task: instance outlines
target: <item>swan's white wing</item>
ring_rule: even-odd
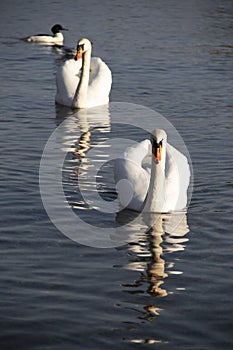
[[[55,99],[57,103],[71,107],[72,108],[74,95],[78,85],[80,78],[80,73],[82,62],[83,61],[79,60],[75,61],[74,59],[70,59],[66,61],[65,60],[64,64],[59,67],[56,74],[56,79],[57,91]]]
[[[112,77],[111,72],[107,65],[99,58],[91,58],[90,74],[87,98],[87,107],[92,107],[100,105],[108,104],[109,100],[109,95],[111,88],[112,81]],[[73,99],[79,83],[80,77],[81,72],[82,60],[80,59],[76,61],[73,59],[68,60],[66,62],[58,68],[56,76],[57,93],[55,98],[56,102],[67,106],[72,107],[73,105]]]
[[[114,169],[115,182],[118,183],[117,189],[120,202],[123,206],[137,211],[141,211],[148,191],[150,179],[150,169],[144,167],[143,161],[148,154],[151,154],[151,144],[149,140],[145,140],[127,149],[120,159],[115,160]],[[187,204],[187,191],[190,179],[190,169],[187,158],[170,144],[167,144],[167,149],[165,175],[165,204],[163,210],[166,212],[185,208]],[[127,181],[120,181],[123,179]]]
[[[111,89],[112,81],[112,77],[111,72],[107,65],[98,57],[94,57],[92,58],[91,59],[91,67],[89,81],[87,100],[88,107],[96,106],[101,105],[108,104],[109,100],[109,94]]]
[[[164,210],[166,211],[184,209],[187,205],[187,190],[189,185],[190,177],[190,169],[187,158],[179,151],[169,144],[167,144],[166,169],[165,167],[165,206]]]
[[[126,207],[133,210],[140,211],[146,197],[149,185],[150,178],[150,174],[142,167],[142,162],[148,153],[151,147],[150,140],[146,140],[128,148],[121,157],[115,160],[114,165],[114,173],[115,181],[117,185],[118,197],[121,204],[124,208]]]

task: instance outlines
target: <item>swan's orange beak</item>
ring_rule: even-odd
[[[152,135],[151,139],[152,145],[152,153],[154,156],[156,161],[159,162],[161,161],[162,157],[163,141],[164,140],[160,140],[159,143],[156,138]]]
[[[82,47],[80,47],[82,46],[78,47],[77,52],[74,58],[76,61],[82,57],[83,51]]]
[[[156,152],[155,157],[158,161],[161,161],[162,155],[162,144],[159,144],[159,147],[156,148]]]

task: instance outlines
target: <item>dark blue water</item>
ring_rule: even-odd
[[[231,349],[233,345],[232,332],[232,242],[232,160],[233,138],[232,118],[233,44],[232,26],[233,8],[231,1],[148,1],[144,2],[106,1],[24,1],[2,1],[0,7],[0,31],[1,51],[0,58],[1,94],[0,99],[1,175],[0,202],[1,206],[0,341],[1,349],[138,349]],[[73,113],[55,108],[55,72],[61,56],[54,48],[22,42],[19,38],[39,32],[49,32],[49,28],[57,21],[70,29],[65,34],[65,45],[75,47],[78,39],[84,36],[92,39],[94,55],[102,57],[112,70],[113,82],[110,100],[143,105],[159,112],[171,122],[181,135],[189,151],[193,166],[194,180],[192,200],[187,213],[188,232],[182,235],[151,231],[146,234],[142,225],[136,229],[137,240],[126,245],[105,249],[90,247],[71,240],[60,232],[51,222],[42,203],[39,184],[40,161],[46,143],[52,132]],[[79,210],[78,198],[75,192],[75,172],[80,158],[73,159],[71,149],[67,156],[64,172],[64,187],[70,202]],[[78,147],[75,143],[83,131],[81,123],[77,118],[77,138],[74,128],[67,129],[67,139],[59,140],[62,149]],[[91,141],[95,143],[107,138],[112,123],[110,114],[109,123],[99,126]],[[106,185],[100,181],[106,199],[115,197],[110,178]],[[77,230],[85,234],[81,223]],[[107,167],[102,173],[110,174]]]

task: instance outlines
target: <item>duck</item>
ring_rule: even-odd
[[[104,61],[99,57],[91,57],[92,49],[92,44],[90,40],[86,38],[81,38],[77,44],[77,51],[73,58],[66,60],[63,64],[59,66],[56,75],[56,85],[57,89],[55,97],[55,102],[62,105],[75,109],[90,108],[102,105],[107,105],[109,102],[109,95],[111,90],[112,80],[112,74],[110,69]]]
[[[30,36],[27,37],[22,39],[23,40],[29,42],[44,44],[55,45],[55,44],[59,45],[63,45],[64,37],[61,31],[63,31],[68,30],[68,29],[59,24],[56,24],[52,26],[51,30],[53,34],[54,35],[44,34],[38,34]]]
[[[167,142],[167,135],[165,131],[161,129],[155,129],[151,134],[150,138],[144,140],[127,148],[121,157],[114,160],[114,177],[121,209],[130,209],[138,212],[151,213],[166,213],[178,210],[184,210],[187,206],[188,197],[187,193],[190,180],[190,167],[186,156]],[[151,165],[144,161],[150,159]]]

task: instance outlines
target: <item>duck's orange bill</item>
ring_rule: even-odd
[[[156,155],[155,156],[158,161],[161,161],[162,153],[162,145],[158,145],[160,146],[156,148]]]

